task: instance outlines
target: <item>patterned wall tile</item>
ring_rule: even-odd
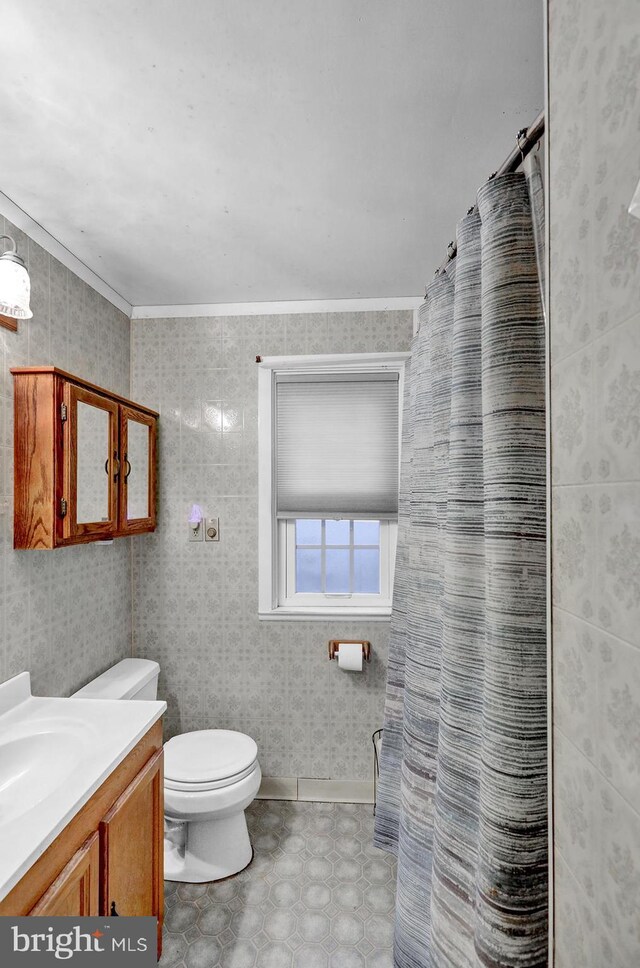
[[[594,497],[597,501],[596,578],[596,618],[598,626],[640,647],[640,482],[597,487]]]
[[[599,808],[598,825],[600,836],[596,846],[598,850],[598,912],[606,929],[614,937],[621,952],[626,956],[628,965],[637,964],[637,958],[640,947],[640,853],[638,849],[640,842],[640,817],[620,795],[605,780],[601,778],[596,802]]]
[[[552,375],[552,391],[554,395],[554,405],[552,411],[552,466],[553,478],[556,484],[580,484],[589,482],[595,475],[591,453],[595,426],[595,400],[592,390],[593,378],[592,374],[593,356],[591,345],[573,354],[555,366]]]
[[[640,804],[640,650],[601,632],[598,637],[598,697],[596,711],[597,749],[597,763],[601,771],[613,786],[632,804]]]
[[[596,513],[595,495],[591,487],[565,486],[555,488],[552,501],[553,527],[552,538],[554,566],[553,571],[553,599],[555,604],[579,616],[590,620],[594,616],[595,606],[596,541],[595,527]]]
[[[257,618],[257,355],[408,349],[412,330],[412,312],[390,312],[133,321],[132,328],[132,395],[152,389],[160,409],[160,495],[158,532],[137,541],[133,550],[134,586],[134,632],[136,653],[159,660],[162,670],[161,688],[169,703],[168,732],[215,726],[242,729],[257,738],[264,774],[367,780],[372,774],[371,732],[382,724],[388,632],[387,623],[259,622]],[[371,639],[375,659],[359,677],[348,676],[327,660],[326,641],[339,636]],[[186,514],[194,501],[220,519],[220,543],[187,543]]]
[[[626,213],[639,176],[640,30],[636,0],[551,0],[549,7],[549,94],[551,354],[553,588],[557,606],[553,622],[554,721],[559,739],[554,745],[554,780],[556,804],[556,950],[559,963],[625,966],[640,963],[640,869],[637,861],[640,838],[640,765],[637,761],[640,683],[640,445],[640,223]]]
[[[600,827],[599,794],[600,776],[594,765],[574,747],[557,729],[554,734],[555,803],[554,808],[554,833],[555,849],[569,865],[573,875],[588,898],[594,902],[598,885],[598,867],[599,845],[602,832]]]
[[[596,630],[587,623],[578,619],[570,613],[555,609],[553,616],[555,635],[555,646],[553,656],[553,672],[555,685],[554,704],[554,724],[586,756],[595,762],[597,742],[597,722],[594,713],[597,703],[597,691],[599,655]]]
[[[594,259],[598,269],[598,285],[595,290],[597,327],[601,330],[616,326],[625,319],[637,314],[640,300],[640,221],[629,216],[627,210],[638,180],[638,143],[640,139],[637,122],[640,105],[640,48],[637,12],[633,0],[616,0],[610,6],[599,0],[592,15],[593,97],[589,102],[590,120],[594,129],[592,137],[592,164],[594,168]]]
[[[562,856],[558,856],[556,863],[555,911],[559,923],[567,927],[559,936],[555,951],[554,968],[596,968],[600,968],[596,946],[596,915],[592,902],[588,899],[575,879]]]
[[[53,364],[122,394],[129,394],[130,325],[128,318],[14,226],[0,217],[0,233],[11,233],[27,261],[31,278],[33,319],[20,322],[18,334],[0,329],[2,462],[0,536],[0,680],[30,669],[34,693],[42,695],[67,695],[119,659],[131,653],[131,576],[130,541],[122,539],[106,546],[90,545],[47,552],[15,552],[12,548],[13,484],[13,385],[10,366]]]
[[[640,479],[640,315],[637,315],[609,332],[594,343],[596,396],[595,403],[598,420],[596,427],[598,451],[596,466],[598,478],[607,481],[624,481]]]
[[[558,362],[591,342],[595,333],[595,325],[587,308],[593,304],[590,268],[592,263],[591,248],[587,223],[580,226],[570,226],[562,223],[556,224],[552,222],[550,226],[550,266],[552,283],[550,294],[550,318],[562,321],[562,325],[552,326],[550,333],[551,353],[554,361]],[[550,151],[551,181],[552,189],[556,177],[553,167],[554,153]]]

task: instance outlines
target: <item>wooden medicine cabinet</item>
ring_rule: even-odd
[[[12,368],[14,383],[14,549],[47,549],[153,531],[156,524],[156,463],[157,413],[54,367]]]

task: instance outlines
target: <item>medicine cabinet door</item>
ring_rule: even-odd
[[[120,438],[122,458],[122,477],[120,501],[120,533],[133,533],[154,530],[156,518],[156,418],[126,406],[120,406]]]
[[[65,382],[63,392],[67,410],[67,417],[65,425],[63,469],[64,482],[59,516],[62,520],[63,539],[76,541],[93,540],[97,536],[108,538],[117,531],[118,489],[121,465],[118,443],[118,404],[87,389]]]

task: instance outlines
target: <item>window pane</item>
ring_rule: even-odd
[[[321,520],[315,519],[296,519],[296,545],[321,545]]]
[[[354,592],[364,594],[378,594],[380,590],[380,575],[379,552],[377,549],[354,549]]]
[[[327,549],[326,554],[326,592],[331,593],[350,593],[350,576],[349,553],[347,549],[343,550]]]
[[[379,545],[379,541],[380,521],[354,520],[354,544],[359,545]]]
[[[350,541],[350,520],[326,520],[326,545],[349,545]]]
[[[308,592],[319,593],[322,591],[321,570],[321,550],[297,549],[296,554],[296,593],[303,593]]]

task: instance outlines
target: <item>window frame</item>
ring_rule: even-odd
[[[288,530],[295,532],[295,518],[277,520],[275,510],[275,454],[273,449],[275,408],[275,377],[281,373],[309,374],[390,371],[398,372],[399,414],[398,428],[399,458],[402,433],[402,407],[405,364],[410,355],[406,352],[387,353],[331,354],[311,356],[267,357],[259,361],[258,396],[259,493],[259,560],[258,615],[261,620],[293,619],[318,620],[333,618],[387,621],[390,615],[397,536],[397,519],[382,519],[380,552],[381,558],[381,592],[386,591],[386,596],[353,595],[349,597],[320,594],[316,595],[287,596],[287,546]],[[383,574],[388,578],[387,589],[382,584]],[[288,563],[295,571],[295,546],[294,561]],[[385,534],[385,547],[383,556],[383,530]],[[368,515],[366,519],[376,519],[374,515]],[[317,514],[319,519],[327,515]]]

